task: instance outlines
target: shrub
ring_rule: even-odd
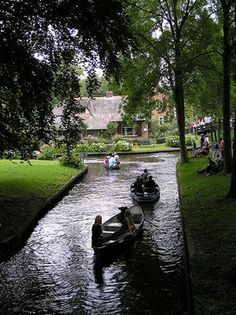
[[[59,161],[60,165],[69,167],[78,168],[82,168],[84,164],[83,163],[82,159],[79,157],[75,155],[73,155],[69,157],[65,156],[59,158]]]
[[[132,144],[125,141],[119,141],[112,146],[112,150],[113,152],[118,151],[131,151],[132,149]]]
[[[107,150],[107,145],[103,143],[93,143],[89,145],[88,148],[88,152],[106,152]]]
[[[60,154],[66,153],[66,146],[64,145],[62,145],[58,147],[53,144],[52,145],[52,146],[46,144],[40,147],[41,154],[38,159],[43,160],[53,160],[55,154],[57,154],[62,153]]]
[[[116,143],[120,141],[125,141],[127,140],[123,137],[125,136],[119,135],[117,135],[112,138],[113,143]]]
[[[157,138],[155,139],[156,143],[157,144],[161,144],[165,143],[166,139],[165,137],[159,137],[161,138]]]
[[[169,147],[179,147],[180,142],[179,141],[179,136],[167,136],[166,139],[166,145]],[[185,138],[185,142],[186,146],[191,146],[192,144],[192,139],[196,137],[193,136],[186,136]]]
[[[88,136],[83,139],[86,140],[87,140],[88,144],[98,143],[99,142],[98,138],[94,136],[89,134]]]
[[[169,147],[179,147],[179,137],[177,136],[167,136],[166,139],[166,145]]]
[[[22,157],[19,151],[17,150],[5,150],[2,155],[3,159],[21,159]]]

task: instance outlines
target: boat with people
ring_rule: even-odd
[[[117,153],[113,153],[115,154],[108,154],[105,158],[103,162],[104,166],[107,170],[119,170],[120,168],[120,159]]]
[[[92,235],[92,246],[94,251],[96,255],[109,255],[118,251],[123,250],[133,243],[139,237],[142,232],[144,221],[144,214],[141,208],[137,205],[134,205],[130,207],[119,207],[120,212],[109,219],[100,226],[101,230],[100,240],[97,242],[95,238],[94,239]],[[95,223],[92,229],[93,233],[96,237],[94,230],[100,227],[96,227],[96,219],[98,217],[100,217],[100,224],[101,222],[101,216],[96,216]],[[127,217],[129,221],[131,219],[129,226],[125,224]]]
[[[131,184],[130,191],[130,195],[132,200],[136,203],[141,205],[142,204],[152,203],[157,202],[160,198],[160,189],[157,183],[153,180],[153,176],[149,173],[147,169],[144,169],[144,170],[143,174],[137,177],[135,181]]]

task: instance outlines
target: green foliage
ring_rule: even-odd
[[[2,155],[2,158],[5,159],[11,159],[9,160],[16,159],[21,159],[22,157],[19,151],[17,150],[5,150]]]
[[[64,145],[59,146],[55,146],[54,143],[51,143],[51,145],[48,145],[46,144],[40,147],[40,150],[41,154],[38,159],[43,160],[52,160],[54,159],[54,155],[59,154],[66,154],[66,146]]]
[[[108,147],[107,144],[98,142],[99,143],[88,143],[78,144],[74,147],[73,151],[74,153],[83,152],[106,152]]]
[[[178,132],[177,123],[174,119],[172,122],[165,123],[161,125],[156,121],[152,121],[151,126],[152,134],[155,139],[159,139],[164,138],[167,136],[174,135],[178,135]]]
[[[132,144],[126,141],[119,141],[112,146],[112,150],[113,152],[118,151],[131,151],[132,149]]]
[[[76,168],[80,168],[79,169],[83,167],[84,166],[83,161],[81,158],[76,155],[72,154],[74,155],[68,156],[70,157],[66,156],[63,156],[59,158],[59,161],[60,165],[65,166]]]
[[[126,141],[124,137],[125,136],[119,135],[117,135],[112,138],[113,143],[117,143],[119,141]]]
[[[89,134],[85,139],[82,140],[86,142],[85,143],[87,142],[89,144],[96,143],[100,142],[98,138],[94,136]]]
[[[79,79],[83,65],[88,75],[88,94],[91,95],[96,83],[96,67],[101,66],[106,74],[113,74],[118,77],[119,62],[118,58],[123,54],[128,58],[134,46],[134,39],[128,26],[129,20],[120,1],[113,0],[109,1],[100,1],[96,0],[92,2],[77,1],[76,6],[73,0],[35,2],[31,0],[25,1],[20,0],[16,1],[5,1],[1,2],[0,69],[0,151],[17,148],[26,156],[36,147],[39,140],[45,141],[51,138],[52,114],[52,109],[55,104],[55,100],[71,100],[71,91],[77,90],[79,97],[80,93]],[[73,72],[62,70],[62,66],[69,69],[73,68]],[[73,64],[79,51],[80,58],[76,60],[77,65]],[[67,143],[69,138],[65,136]]]
[[[166,145],[169,147],[179,147],[180,143],[179,140],[179,136],[167,136],[166,139]],[[192,139],[195,139],[195,136],[186,136],[185,138],[185,142],[186,146],[191,146],[192,144]]]
[[[106,131],[109,137],[111,138],[114,133],[116,132],[117,128],[117,123],[113,122],[109,122],[106,127]]]

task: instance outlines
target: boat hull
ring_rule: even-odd
[[[161,190],[157,189],[153,192],[147,193],[138,193],[132,190],[130,195],[133,201],[138,204],[143,204],[154,203],[158,201],[159,201],[160,197],[160,191]]]

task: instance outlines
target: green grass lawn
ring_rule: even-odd
[[[236,284],[230,276],[230,272],[236,268],[236,201],[227,199],[225,197],[228,191],[230,183],[230,176],[226,175],[222,172],[211,176],[204,176],[197,173],[198,169],[207,164],[207,158],[194,159],[190,158],[190,163],[182,166],[178,165],[178,170],[182,203],[182,207],[184,220],[187,230],[190,252],[190,261],[195,309],[195,314],[236,314]]]
[[[31,161],[32,167],[25,162],[23,163],[17,160],[12,161],[8,160],[0,160],[0,221],[1,225],[0,232],[0,240],[14,233],[30,221],[47,199],[61,188],[74,176],[78,174],[79,170],[72,168],[60,166],[58,161],[45,161],[35,160]]]
[[[176,148],[172,148],[168,147],[164,144],[155,144],[153,145],[140,145],[142,146],[137,145],[132,147],[132,151],[135,152],[141,152],[148,151],[146,152],[157,151],[161,151],[174,149]]]

